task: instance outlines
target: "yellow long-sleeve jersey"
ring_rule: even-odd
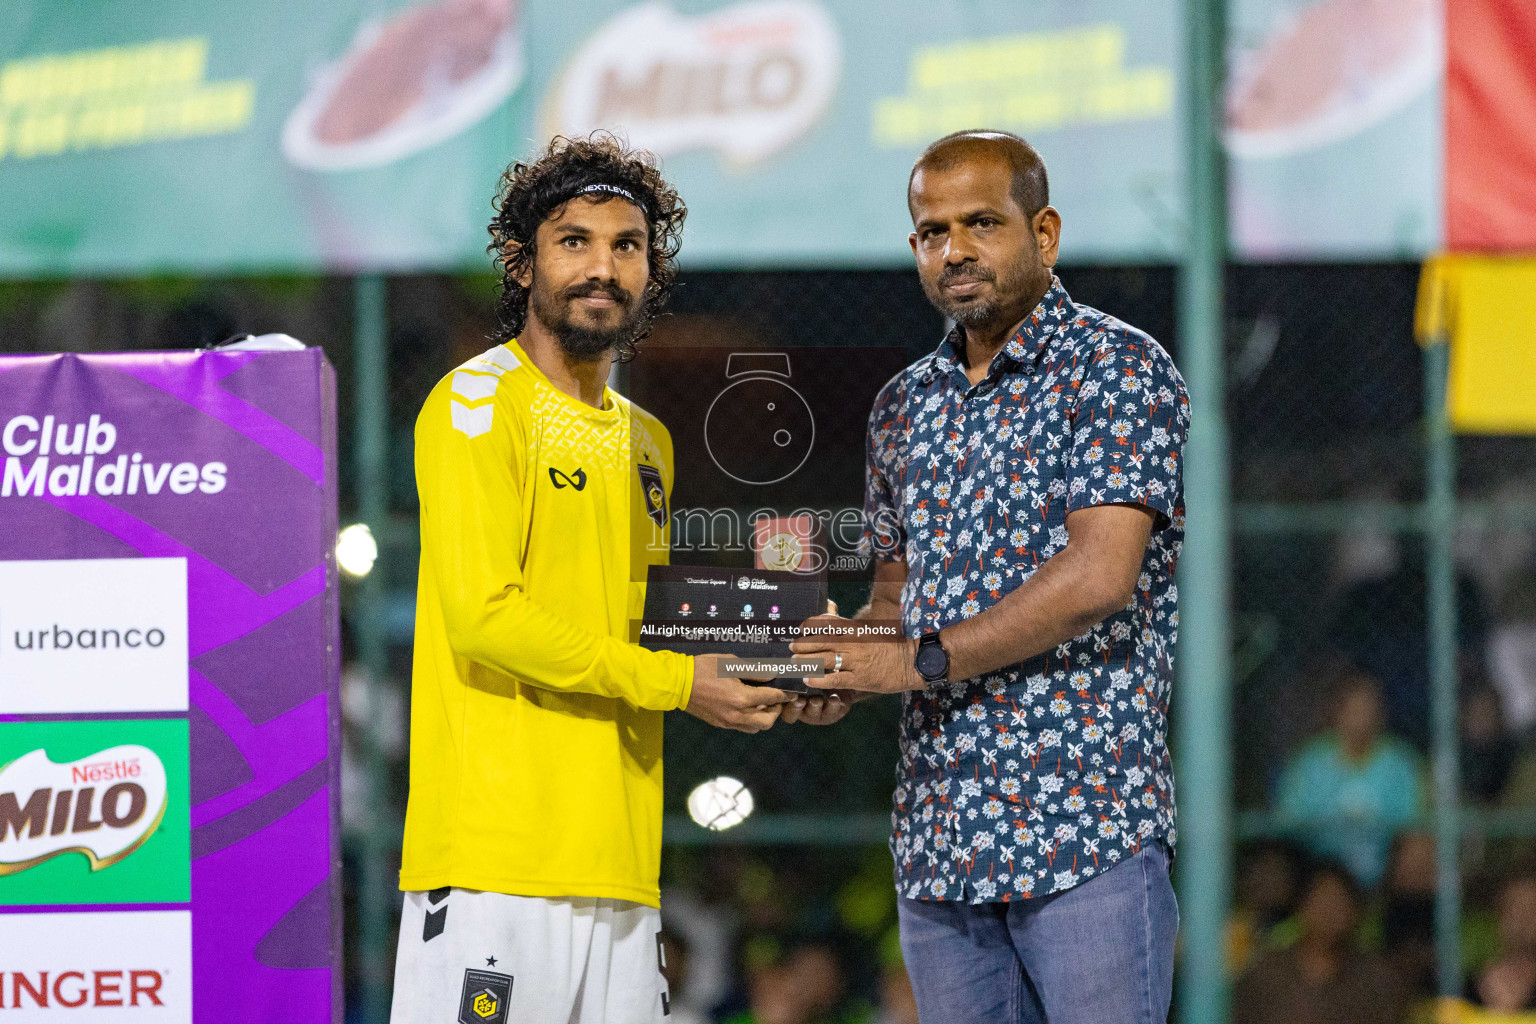
[[[658,420],[608,389],[598,410],[555,388],[514,341],[470,360],[436,385],[417,420],[415,462],[420,504],[421,554],[414,655],[410,743],[410,784],[400,884],[407,891],[452,886],[529,896],[618,898],[657,906],[662,816],[662,711],[685,706],[692,690],[692,658],[632,645],[629,621],[641,616],[646,564],[666,562],[672,463],[671,437]]]

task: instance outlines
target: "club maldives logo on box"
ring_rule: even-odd
[[[132,903],[183,902],[189,899],[190,851],[188,729],[185,719],[0,723],[0,904]]]
[[[167,783],[164,765],[153,751],[139,744],[123,744],[62,765],[52,761],[44,749],[33,750],[0,768],[0,875],[18,873],[68,851],[85,855],[93,872],[114,865],[141,847],[160,825],[167,806]]]
[[[131,1021],[189,1024],[192,1020],[191,987],[191,915],[189,911],[125,911],[121,912],[23,913],[3,917],[4,955],[0,968],[0,1020],[10,1020],[7,1010],[23,1011],[16,1020]]]
[[[188,631],[186,562],[185,558],[0,561],[0,714],[105,713],[124,711],[185,711],[188,706]]]
[[[226,488],[228,467],[223,461],[203,463],[160,461],[139,452],[112,454],[117,450],[118,432],[115,425],[92,413],[85,422],[57,422],[54,415],[35,416],[24,414],[9,418],[0,434],[6,457],[0,481],[0,497],[156,495],[183,496],[195,493],[217,494]]]

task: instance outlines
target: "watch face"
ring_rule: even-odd
[[[920,675],[926,678],[934,678],[942,675],[947,670],[948,660],[946,652],[939,646],[934,644],[920,646],[916,661],[916,667]]]

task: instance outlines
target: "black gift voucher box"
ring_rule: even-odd
[[[667,565],[649,566],[643,620],[637,627],[637,641],[645,648],[691,654],[727,654],[760,658],[789,658],[789,645],[803,621],[827,611],[827,580],[825,572],[813,575],[786,571]]]

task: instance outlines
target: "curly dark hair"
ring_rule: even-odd
[[[532,163],[514,162],[502,175],[494,203],[495,215],[487,226],[492,240],[487,249],[502,273],[501,290],[496,309],[499,323],[496,340],[504,342],[516,337],[526,327],[530,291],[515,280],[535,265],[537,227],[583,188],[596,183],[623,187],[641,201],[649,227],[649,278],[644,294],[641,324],[633,339],[617,344],[615,359],[622,362],[632,359],[670,293],[677,274],[676,259],[687,209],[675,189],[662,177],[652,153],[632,150],[614,134],[600,131],[582,138],[555,137],[540,157]]]

